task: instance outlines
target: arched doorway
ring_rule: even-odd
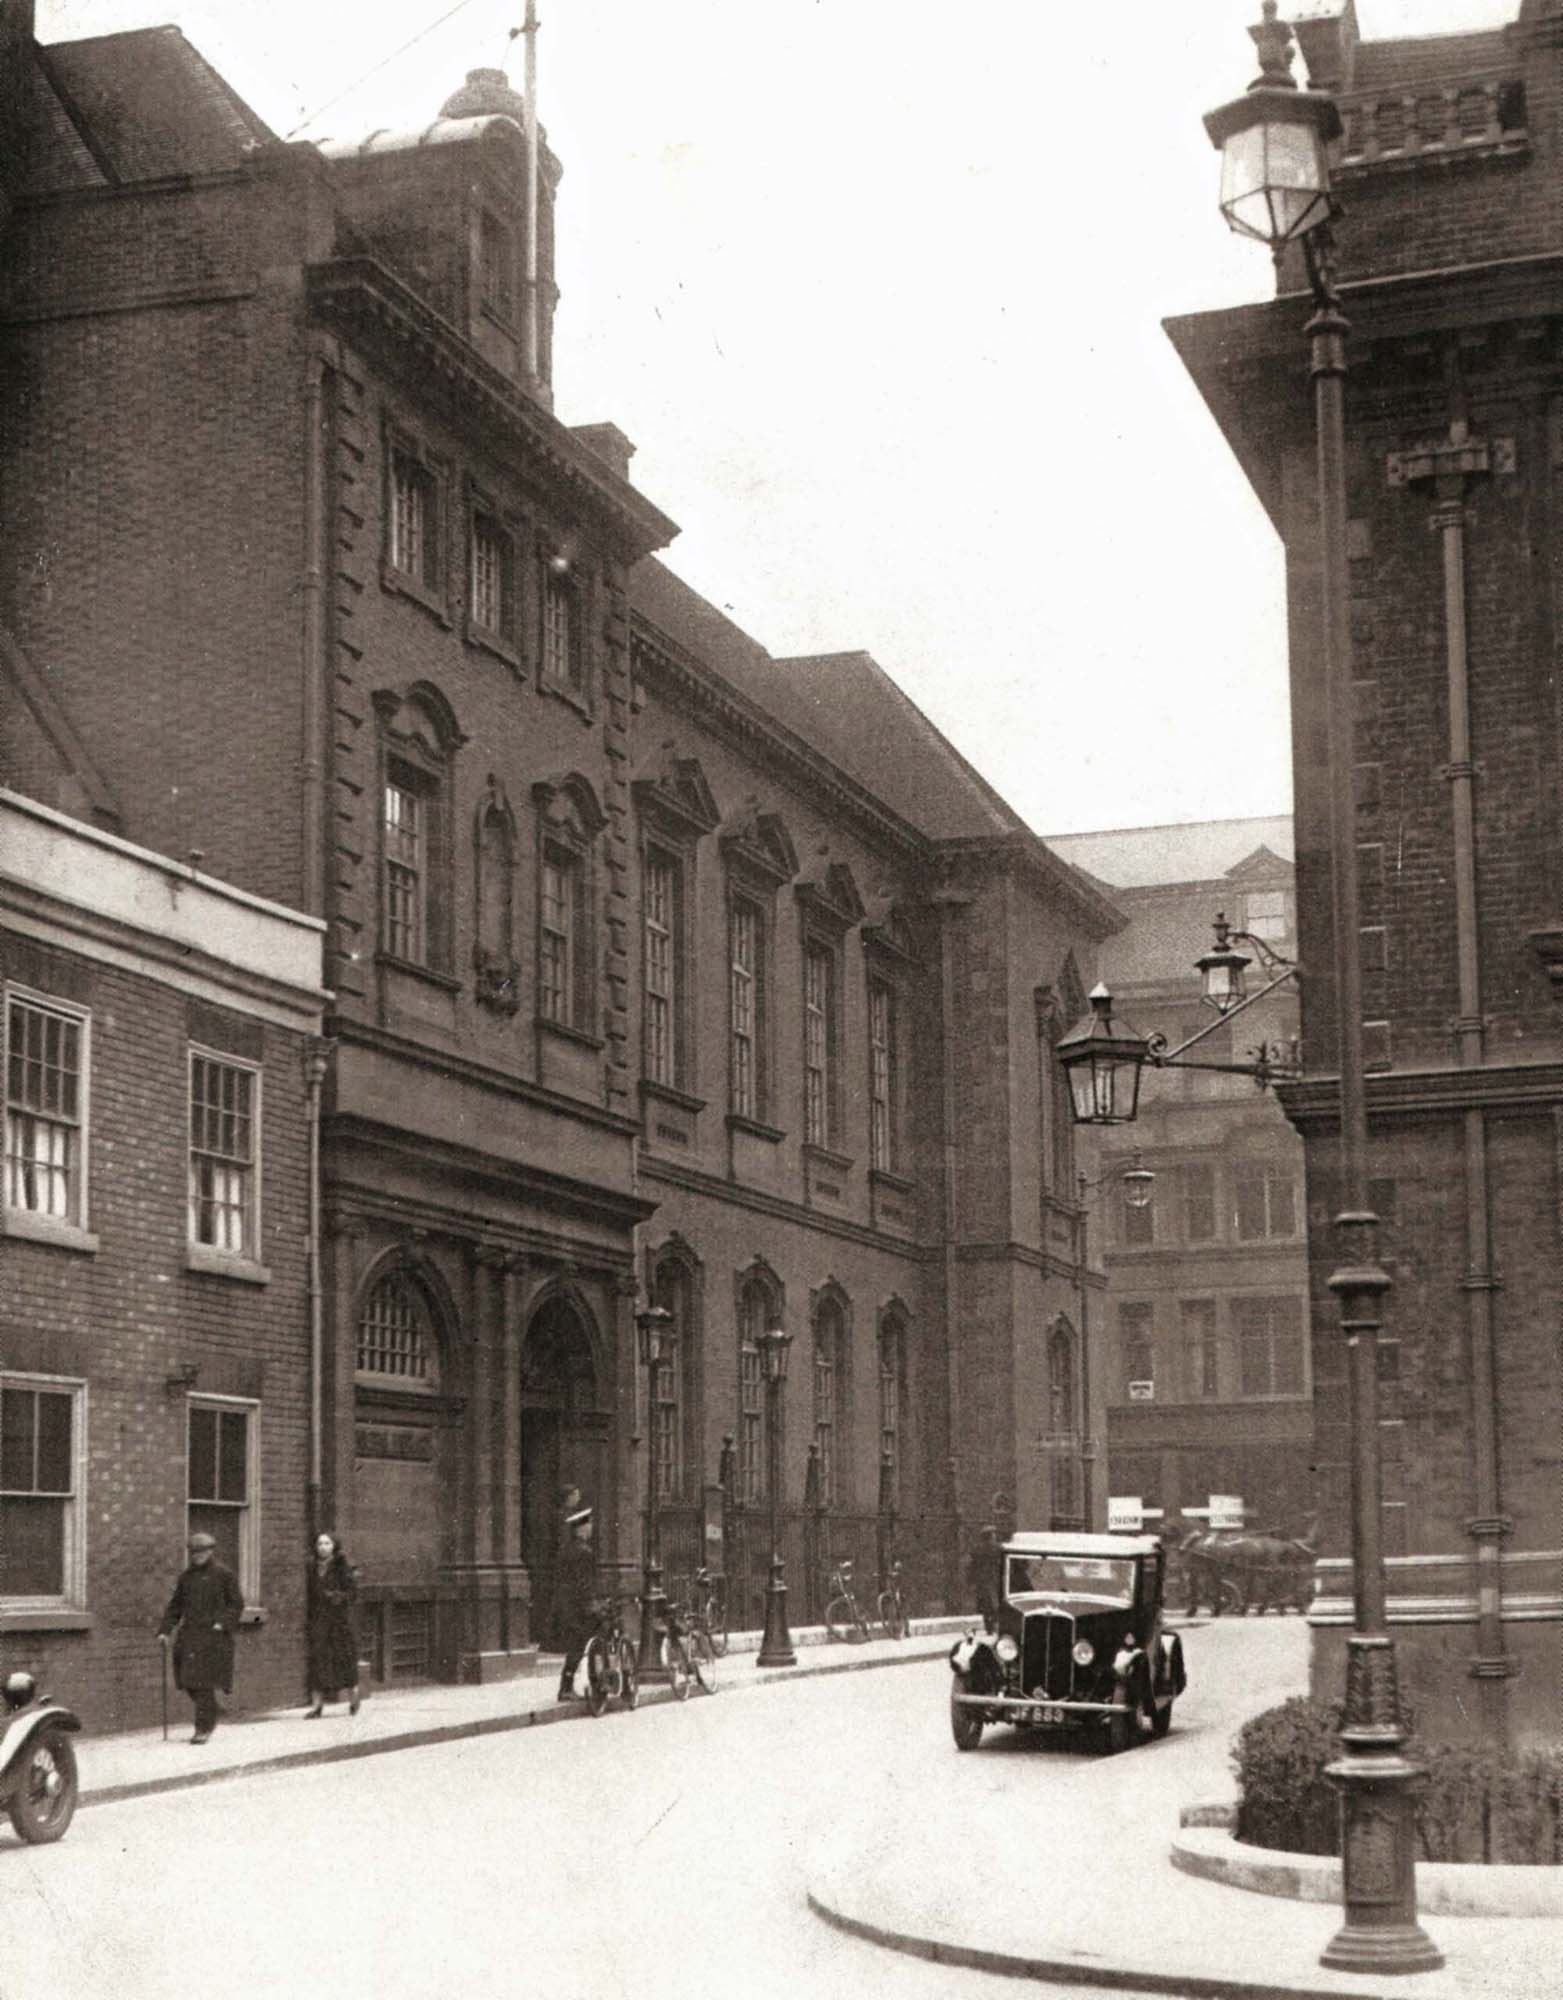
[[[555,1583],[562,1528],[561,1496],[567,1488],[578,1488],[582,1503],[600,1508],[608,1495],[605,1477],[609,1419],[601,1399],[594,1351],[592,1322],[585,1306],[570,1294],[558,1293],[543,1302],[532,1314],[522,1343],[520,1372],[521,1554],[531,1577],[532,1636],[547,1649],[556,1650],[570,1637],[557,1629],[554,1613]],[[599,1513],[598,1540],[601,1547],[604,1524]]]

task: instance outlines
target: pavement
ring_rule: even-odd
[[[308,1720],[302,1707],[244,1712],[232,1700],[209,1742],[194,1745],[188,1698],[174,1693],[167,1741],[160,1727],[77,1738],[81,1806],[94,1806],[292,1767],[370,1756],[483,1735],[557,1723],[592,1722],[584,1703],[556,1701],[561,1657],[544,1655],[533,1674],[480,1685],[422,1684],[373,1690],[351,1717],[344,1702],[334,1703],[320,1719]],[[822,1629],[793,1630],[796,1666],[760,1669],[756,1662],[760,1634],[733,1634],[727,1655],[716,1662],[719,1693],[801,1677],[883,1667],[942,1656],[969,1619],[916,1620],[908,1638],[852,1644],[828,1642]],[[675,1699],[667,1686],[647,1683],[640,1690],[641,1706]],[[695,1689],[691,1701],[710,1698]]]
[[[1438,1970],[1413,1974],[1345,1973],[1322,1968],[1318,1958],[1340,1926],[1341,1910],[1275,1893],[1258,1850],[1241,1849],[1253,1862],[1229,1858],[1223,1881],[1187,1873],[1189,1848],[1225,1834],[1179,1830],[1183,1812],[1210,1827],[1235,1797],[1229,1745],[1241,1716],[1213,1707],[1193,1682],[1168,1735],[1110,1759],[999,1728],[986,1732],[981,1748],[963,1756],[948,1740],[949,1774],[936,1786],[887,1768],[874,1795],[860,1797],[817,1837],[807,1861],[808,1900],[820,1917],[855,1936],[938,1963],[1056,1983],[1202,2000],[1204,1996],[1318,1996],[1324,2000],[1549,2000],[1563,1992],[1563,1915],[1458,1915],[1422,1904],[1422,1926],[1446,1961]],[[1299,1621],[1229,1622],[1223,1642],[1295,1645]],[[1441,1876],[1557,1878],[1563,1870],[1436,1870]],[[1248,1697],[1255,1713],[1290,1690],[1260,1674]],[[1513,1883],[1490,1888],[1515,1908]],[[1466,1893],[1466,1907],[1489,1892],[1479,1886]]]

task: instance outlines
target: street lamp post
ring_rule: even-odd
[[[1291,76],[1290,29],[1278,20],[1275,0],[1264,0],[1262,21],[1252,29],[1262,71],[1246,95],[1207,116],[1207,132],[1223,153],[1222,208],[1233,228],[1267,243],[1278,260],[1290,242],[1301,241],[1317,309],[1309,322],[1321,522],[1322,648],[1329,751],[1332,920],[1340,1077],[1341,1209],[1336,1219],[1343,1259],[1330,1278],[1349,1358],[1354,1619],[1348,1646],[1342,1758],[1327,1773],[1340,1791],[1344,1922],[1321,1956],[1326,1966],[1384,1973],[1418,1972],[1443,1964],[1442,1956],[1417,1923],[1413,1833],[1416,1770],[1402,1754],[1405,1735],[1393,1641],[1387,1628],[1377,1404],[1377,1347],[1383,1300],[1392,1282],[1378,1260],[1378,1221],[1369,1204],[1355,814],[1351,644],[1347,590],[1344,395],[1346,322],[1334,284],[1328,228],[1331,211],[1326,146],[1341,130],[1338,108],[1324,93],[1298,90]]]
[[[676,1334],[672,1312],[654,1305],[637,1312],[635,1318],[647,1380],[646,1438],[648,1475],[639,1644],[637,1672],[641,1682],[667,1679],[667,1671],[660,1658],[659,1639],[666,1620],[667,1602],[664,1592],[660,1547],[660,1503],[656,1433],[658,1369],[670,1358]]]
[[[797,1662],[788,1627],[783,1557],[780,1552],[781,1538],[780,1501],[781,1497],[780,1392],[786,1377],[792,1335],[778,1326],[758,1335],[766,1388],[769,1508],[772,1551],[762,1641],[757,1660],[758,1667],[789,1667]]]

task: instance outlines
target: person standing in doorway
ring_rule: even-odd
[[[235,1637],[243,1610],[242,1592],[233,1572],[216,1560],[213,1536],[197,1531],[188,1540],[189,1563],[177,1581],[159,1628],[160,1643],[173,1648],[175,1684],[191,1697],[194,1708],[194,1744],[208,1741],[216,1724],[219,1692],[232,1691]]]
[[[323,1531],[315,1537],[313,1557],[306,1572],[308,1672],[311,1704],[305,1713],[310,1720],[321,1717],[325,1703],[346,1687],[349,1692],[349,1713],[356,1716],[360,1706],[358,1648],[352,1613],[357,1593],[357,1577],[332,1533]]]
[[[560,1559],[555,1596],[557,1623],[565,1648],[558,1695],[560,1701],[572,1700],[574,1676],[595,1626],[599,1607],[593,1513],[589,1506],[572,1511],[565,1522],[570,1537]]]
[[[555,1525],[552,1571],[548,1579],[547,1600],[542,1608],[545,1615],[541,1628],[551,1647],[568,1646],[571,1636],[561,1617],[561,1582],[572,1537],[568,1519],[583,1506],[580,1488],[572,1482],[559,1487]]]

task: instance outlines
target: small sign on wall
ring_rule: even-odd
[[[1138,1533],[1143,1525],[1142,1499],[1138,1496],[1126,1497],[1109,1496],[1107,1526],[1109,1532]]]
[[[1154,1400],[1155,1390],[1154,1380],[1138,1380],[1127,1383],[1128,1400],[1135,1402],[1149,1402]]]
[[[1244,1502],[1241,1496],[1210,1494],[1209,1499],[1208,1520],[1211,1529],[1241,1529],[1244,1524]]]

